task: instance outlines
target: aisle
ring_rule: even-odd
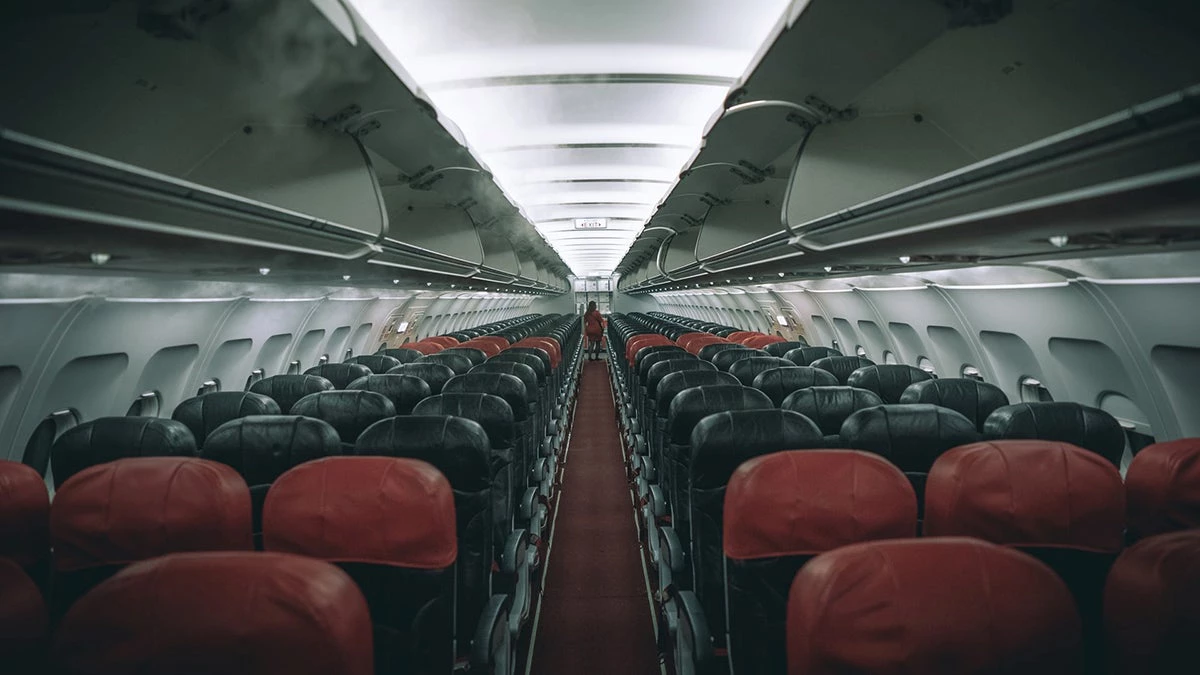
[[[585,362],[559,509],[554,532],[542,609],[534,645],[532,673],[548,675],[578,673],[656,675],[660,672],[630,496],[626,480],[605,362]]]

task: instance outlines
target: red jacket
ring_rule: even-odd
[[[597,310],[593,310],[585,314],[585,329],[588,337],[599,338],[603,335],[603,315]]]

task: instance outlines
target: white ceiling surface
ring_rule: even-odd
[[[704,128],[781,18],[789,0],[516,0],[349,0],[361,17],[442,114],[459,127],[477,158],[491,170],[496,181],[578,277],[610,274],[699,148]],[[609,218],[606,230],[574,230],[574,218]]]

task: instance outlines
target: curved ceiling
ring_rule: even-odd
[[[502,189],[577,276],[610,275],[700,146],[705,127],[779,22],[790,0],[524,0],[518,3],[469,0],[350,0],[360,17],[439,111],[458,126],[476,157],[487,166]],[[582,218],[606,218],[607,229],[576,229],[574,220]]]

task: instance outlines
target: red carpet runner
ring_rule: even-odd
[[[639,548],[605,364],[600,362],[587,362],[584,369],[550,558],[540,622],[534,647],[532,672],[540,675],[599,674],[657,675],[660,671],[640,557]]]

